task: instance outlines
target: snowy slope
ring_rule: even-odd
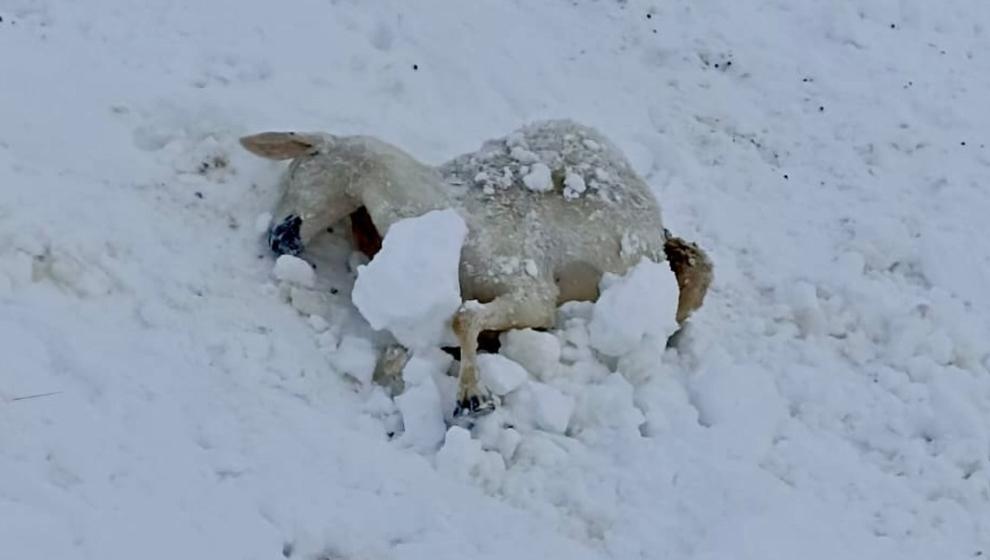
[[[985,222],[990,212],[990,6],[977,0],[836,2],[442,1],[343,1],[256,2],[0,0],[0,559],[98,559],[741,558],[972,558],[990,553],[990,250]],[[388,399],[345,374],[366,367],[369,346],[382,343],[348,303],[352,277],[343,238],[325,239],[316,292],[276,282],[256,224],[274,202],[279,165],[255,159],[237,148],[238,135],[275,128],[377,134],[437,164],[535,118],[568,117],[595,126],[614,139],[656,191],[670,229],[707,247],[717,266],[714,289],[678,353],[645,346],[617,361],[596,361],[586,346],[586,308],[570,309],[555,334],[566,346],[558,375],[520,390],[520,406],[550,390],[575,400],[567,435],[529,428],[502,471],[464,464],[472,443],[455,430],[440,455],[393,438],[398,412]]]

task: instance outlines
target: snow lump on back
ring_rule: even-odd
[[[605,200],[614,200],[622,196],[626,186],[623,178],[633,173],[631,167],[625,158],[610,142],[594,129],[566,120],[552,120],[534,123],[504,137],[488,141],[476,152],[460,156],[442,167],[441,171],[449,183],[479,188],[489,195],[511,188],[522,188],[537,192],[560,191],[569,201],[586,196],[597,196]]]

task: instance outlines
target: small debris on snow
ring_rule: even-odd
[[[522,366],[510,359],[498,354],[481,354],[476,357],[481,379],[485,385],[496,395],[503,396],[516,389],[525,382],[528,377],[527,371]]]
[[[280,255],[276,261],[273,271],[274,276],[280,281],[305,287],[310,288],[315,285],[315,273],[311,265],[303,259],[290,255]]]
[[[400,343],[411,349],[434,347],[453,339],[449,325],[450,319],[461,303],[459,283],[459,265],[461,248],[467,233],[467,227],[463,219],[453,210],[431,211],[423,216],[398,221],[392,225],[384,239],[381,250],[367,266],[358,267],[358,276],[352,292],[353,302],[374,329],[388,329]]]

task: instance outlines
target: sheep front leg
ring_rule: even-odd
[[[484,305],[473,301],[465,302],[454,317],[453,328],[460,344],[459,385],[454,417],[475,417],[484,415],[494,410],[495,403],[490,391],[479,381],[476,360],[479,334],[483,331],[501,331],[513,328],[547,328],[553,325],[556,306],[556,293],[549,290],[521,290],[501,296]]]

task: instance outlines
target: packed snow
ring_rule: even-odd
[[[679,329],[675,320],[678,290],[675,276],[667,264],[643,260],[622,277],[606,274],[602,280],[601,293],[594,307],[589,327],[590,345],[605,355],[618,357],[630,352],[647,338],[652,345],[662,344]]]
[[[461,249],[467,234],[467,225],[455,210],[431,211],[419,217],[401,220],[392,225],[383,240],[382,247],[369,264],[358,267],[357,276],[352,295],[354,303],[373,328],[387,330],[401,343],[408,348],[417,349],[435,347],[444,342],[452,342],[453,336],[450,330],[450,319],[461,304],[458,274]]]
[[[0,3],[0,461],[0,557],[24,559],[500,559],[885,559],[980,558],[990,553],[990,243],[983,234],[990,206],[989,5],[976,0],[752,3],[671,1],[477,2],[249,2],[6,0]],[[299,255],[307,262],[276,261],[263,240],[285,165],[247,155],[236,141],[243,134],[294,129],[380,136],[427,162],[443,162],[528,122],[566,117],[601,129],[654,189],[670,230],[710,251],[717,275],[705,305],[666,349],[664,316],[643,310],[672,305],[669,274],[639,285],[629,274],[606,285],[623,301],[564,304],[551,330],[503,332],[500,352],[482,359],[501,398],[499,409],[470,426],[452,425],[456,362],[436,348],[438,327],[431,325],[394,383],[375,383],[377,357],[430,308],[375,286],[365,296],[385,317],[376,329],[351,301],[359,266],[377,266],[352,252],[346,224],[333,228]],[[522,138],[501,139],[490,164],[464,164],[464,183],[491,190],[523,185],[522,169],[555,161]],[[568,140],[590,163],[561,176],[569,199],[605,192],[615,173],[594,162],[594,153],[614,147]],[[443,268],[420,244],[405,265]]]

